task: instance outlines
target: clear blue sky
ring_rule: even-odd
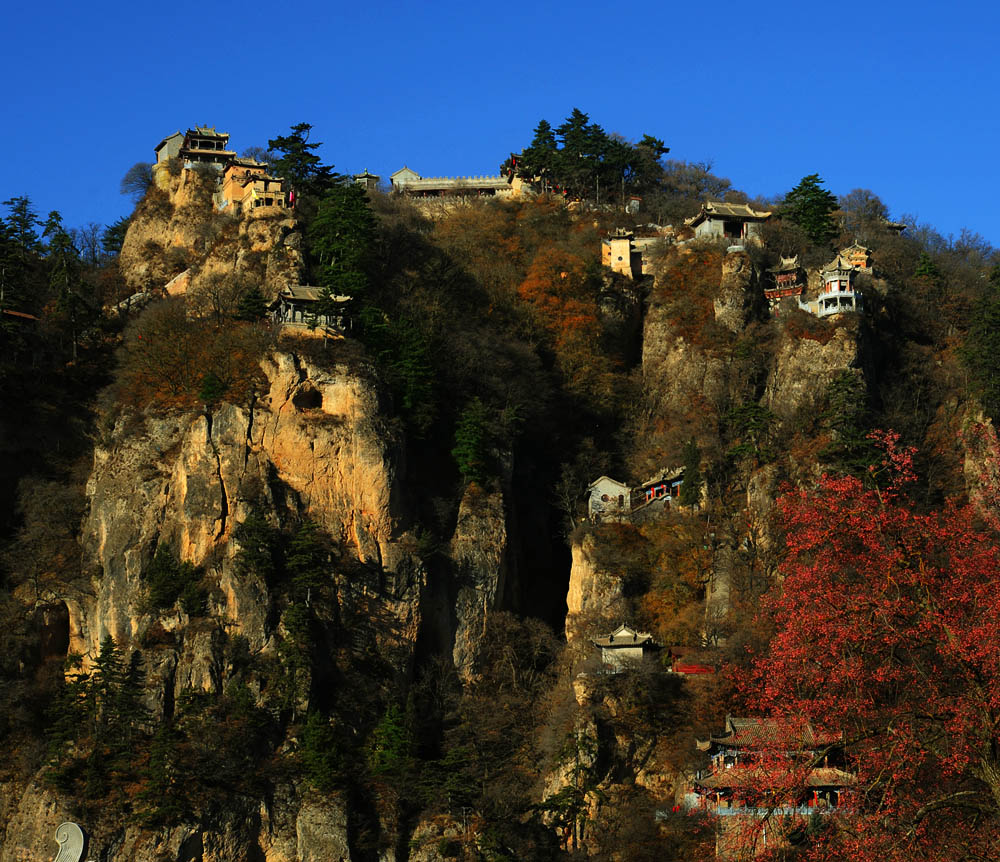
[[[1000,247],[996,149],[1000,119],[994,103],[1000,88],[1000,65],[996,60],[1000,9],[980,2],[702,3],[654,2],[630,5],[592,2],[478,3],[317,2],[185,4],[57,1],[9,4],[4,12],[6,91],[0,107],[0,200],[27,193],[42,214],[58,208],[69,225],[111,222],[132,208],[118,192],[120,177],[136,161],[152,161],[154,145],[168,133],[202,123],[230,132],[233,149],[262,144],[299,121],[311,122],[324,159],[343,172],[371,171],[385,176],[406,164],[426,176],[494,173],[507,154],[526,145],[539,118],[558,124],[576,105],[610,132],[637,140],[645,131],[665,139],[674,158],[713,161],[715,171],[753,195],[781,195],[806,174],[818,172],[836,195],[864,186],[881,196],[895,218],[908,213],[948,234],[967,226]]]

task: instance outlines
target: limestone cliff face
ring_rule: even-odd
[[[744,252],[734,252],[726,255],[723,260],[719,292],[713,302],[716,322],[733,332],[738,332],[744,328],[755,304],[759,304],[759,291],[757,287],[757,280],[750,257]]]
[[[226,820],[210,828],[187,826],[155,831],[134,827],[123,828],[108,840],[100,842],[101,858],[114,862],[162,862],[166,860],[199,860],[203,862],[232,862],[239,859],[254,859],[260,862],[350,862],[346,805],[337,797],[313,798],[282,792],[264,804],[247,800],[235,803]],[[0,862],[53,859],[59,849],[54,837],[58,824],[74,818],[66,804],[42,784],[32,783],[24,793],[19,786],[16,801],[5,799],[7,787],[0,786],[0,800],[12,803],[0,827]]]
[[[267,643],[265,585],[236,577],[229,562],[235,548],[227,544],[234,526],[245,518],[250,503],[262,496],[279,517],[305,514],[361,560],[381,567],[392,584],[383,591],[386,607],[398,620],[401,636],[413,643],[418,625],[422,568],[399,543],[398,519],[394,499],[400,449],[382,420],[377,390],[371,382],[344,366],[325,371],[293,353],[277,352],[262,362],[269,390],[250,407],[222,404],[207,414],[122,416],[107,441],[95,449],[93,473],[87,487],[91,506],[84,527],[84,563],[94,574],[94,596],[70,602],[72,649],[92,656],[106,633],[130,643],[150,624],[141,574],[159,542],[171,545],[182,559],[209,569],[217,586],[213,611],[258,649]],[[173,657],[187,684],[208,688],[210,680],[208,633],[185,632],[190,655],[181,647]],[[168,630],[184,628],[186,620],[180,612],[159,621]]]
[[[587,626],[588,618],[621,615],[625,609],[621,578],[601,569],[595,558],[596,540],[592,534],[587,534],[572,546],[572,562],[567,599],[567,613],[565,629],[567,640],[571,642],[588,634]]]
[[[476,485],[470,484],[461,501],[456,527],[450,546],[450,556],[455,569],[457,593],[454,606],[455,624],[453,658],[455,666],[464,679],[470,678],[472,665],[488,612],[500,608],[508,583],[508,534],[503,495],[499,491],[487,494]]]
[[[845,315],[843,320],[834,330],[828,341],[795,337],[784,329],[776,352],[774,365],[766,385],[765,405],[781,420],[792,419],[799,411],[812,411],[821,406],[826,396],[826,388],[841,371],[852,369],[861,376],[863,358],[859,333],[859,323],[853,315]]]

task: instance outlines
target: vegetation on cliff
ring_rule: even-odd
[[[996,253],[975,234],[946,239],[917,224],[900,236],[875,194],[858,189],[836,203],[812,174],[783,198],[784,216],[743,252],[693,240],[653,251],[653,278],[635,283],[598,266],[600,241],[612,227],[639,228],[629,212],[602,203],[634,192],[684,240],[681,222],[708,196],[747,199],[705,166],[665,161],[663,141],[620,142],[577,111],[557,130],[542,122],[516,169],[575,192],[585,203],[569,208],[561,197],[467,202],[430,217],[415,202],[346,185],[317,157],[305,123],[268,142],[302,197],[293,218],[261,218],[258,231],[211,212],[202,176],[148,188],[133,217],[124,276],[114,266],[124,223],[109,227],[89,258],[84,249],[101,231],[71,231],[52,213],[44,229],[27,198],[11,198],[0,236],[4,283],[0,382],[5,440],[0,570],[0,739],[17,755],[7,772],[42,773],[104,837],[124,828],[216,827],[277,796],[342,803],[353,855],[418,858],[417,834],[443,823],[433,859],[702,858],[711,852],[714,824],[674,810],[697,756],[691,738],[718,729],[727,710],[793,711],[855,735],[860,814],[841,831],[808,833],[794,851],[807,859],[919,850],[929,860],[961,847],[959,828],[991,842],[995,814],[989,676],[997,642],[988,618],[993,514],[965,505],[971,396],[994,416]],[[80,526],[94,432],[102,457],[131,434],[156,437],[155,423],[187,425],[205,452],[160,450],[157,462],[128,466],[164,498],[193,479],[178,464],[206,455],[221,508],[194,543],[183,524],[157,524],[133,550],[138,569],[118,583],[142,596],[141,611],[83,662],[69,654],[68,604],[93,609],[108,573],[80,567]],[[379,411],[358,421],[386,440],[391,536],[367,537],[361,516],[324,520],[324,504],[278,479],[279,455],[253,476],[254,423],[273,422],[266,365],[281,353],[295,373],[286,400],[303,428],[324,429],[349,458],[353,417],[326,410],[315,377],[362,379]],[[769,315],[760,282],[780,258],[795,255],[812,269],[858,238],[868,245],[880,277],[865,284],[866,316]],[[685,468],[681,495],[668,512],[596,526],[582,523],[582,491],[604,472],[635,486],[672,467]],[[283,271],[323,288],[326,309],[351,296],[348,337],[334,340],[274,328],[265,313]],[[664,659],[615,674],[601,674],[590,638],[613,630],[624,618],[656,635]],[[492,586],[451,546],[469,514],[504,520]],[[606,589],[563,637],[570,542],[581,549]],[[875,428],[893,428],[914,452],[906,494],[881,472]],[[702,678],[666,673],[675,655],[699,654]],[[467,666],[456,660],[457,630],[475,623]],[[880,776],[894,744],[911,759],[887,781]],[[138,310],[117,306],[138,279],[149,304]],[[188,273],[186,296],[161,297],[169,279]],[[231,606],[260,612],[252,640],[249,620],[225,615]],[[65,427],[30,439],[57,412]],[[931,774],[947,785],[942,796],[927,796]],[[479,614],[459,622],[460,594]],[[185,517],[208,518],[196,500]],[[890,831],[875,812],[895,812]]]

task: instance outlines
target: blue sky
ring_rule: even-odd
[[[909,213],[947,235],[968,227],[1000,247],[996,151],[1000,118],[993,101],[1000,90],[1000,67],[995,60],[1000,10],[984,3],[685,3],[611,4],[585,0],[528,4],[303,2],[196,5],[59,1],[10,5],[5,12],[7,91],[0,107],[0,200],[27,193],[42,214],[58,208],[70,226],[111,222],[132,208],[118,192],[120,178],[135,161],[152,161],[154,145],[166,134],[200,123],[230,132],[233,149],[262,144],[302,120],[312,124],[324,158],[342,172],[390,173],[406,164],[425,176],[492,174],[509,152],[526,145],[539,118],[558,123],[577,106],[608,130],[636,140],[646,131],[664,139],[676,159],[713,161],[714,171],[753,195],[780,195],[805,175],[818,172],[836,195],[864,186],[881,196],[895,218]]]

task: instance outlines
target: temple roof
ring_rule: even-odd
[[[279,295],[279,297],[296,301],[313,302],[317,302],[324,299],[324,288],[318,286],[298,285],[285,287]],[[346,302],[350,300],[350,296],[331,295],[330,299],[336,302]]]
[[[643,489],[655,484],[677,480],[683,476],[684,470],[683,465],[666,470],[660,471],[642,483],[639,487]]]
[[[587,486],[587,491],[591,490],[601,482],[606,481],[611,483],[623,489],[629,490],[629,486],[625,483],[619,481],[605,475],[603,475]]]
[[[779,263],[768,271],[775,273],[793,271],[801,268],[798,255],[787,258],[781,257]]]
[[[613,632],[608,635],[595,638],[592,642],[598,647],[628,647],[648,645],[653,646],[660,646],[654,640],[651,634],[637,631],[623,623]]]
[[[269,163],[257,161],[256,159],[250,158],[243,158],[239,157],[233,159],[227,166],[227,171],[228,171],[235,167],[250,168],[258,168],[265,169],[269,167]]]
[[[189,128],[186,133],[187,135],[191,135],[199,137],[222,138],[228,141],[230,136],[229,133],[220,133],[216,131],[215,127],[201,127],[195,126],[193,129]]]
[[[838,253],[835,259],[822,268],[821,272],[825,275],[826,273],[838,271],[853,270],[857,269],[848,259],[844,258],[842,253]]]
[[[776,764],[749,766],[737,766],[716,772],[697,780],[697,784],[706,789],[720,789],[749,787],[759,791],[763,791],[786,783],[795,776],[796,764],[790,764],[786,767]],[[856,783],[856,776],[843,770],[830,767],[818,767],[810,770],[795,782],[796,786],[815,788],[824,787],[834,788],[852,786]]]
[[[167,144],[167,142],[174,138],[179,137],[183,138],[184,136],[178,129],[178,131],[170,135],[164,137],[160,142],[154,149],[154,153],[158,151]]]
[[[820,745],[835,741],[836,737],[819,737],[809,722],[783,722],[773,719],[726,716],[726,733],[711,736],[708,741],[697,741],[697,747],[704,752],[714,745],[730,748],[745,749],[763,749],[780,747],[787,748],[790,743],[800,749],[813,749]]]
[[[756,211],[747,204],[740,204],[710,201],[702,204],[701,211],[695,216],[685,220],[685,224],[691,227],[696,226],[709,218],[747,220],[765,220],[773,214],[769,211]]]

